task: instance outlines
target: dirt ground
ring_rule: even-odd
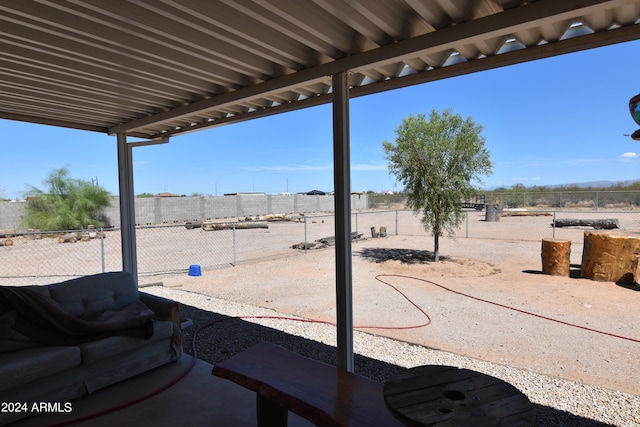
[[[579,278],[584,228],[555,229],[555,238],[571,239],[571,277],[565,278],[541,274],[541,238],[552,237],[551,216],[504,217],[498,222],[485,222],[483,212],[471,212],[455,238],[441,238],[440,249],[444,260],[435,264],[430,259],[434,241],[410,212],[362,213],[352,220],[352,226],[366,237],[352,244],[354,324],[359,327],[398,327],[394,329],[364,328],[369,332],[535,372],[640,395],[640,375],[637,368],[640,341],[640,288]],[[304,251],[289,249],[306,237],[308,242],[334,234],[333,216],[310,217],[305,223],[274,223],[266,230],[242,230],[236,238],[238,264],[231,267],[231,235],[176,227],[138,230],[138,253],[140,271],[170,271],[174,274],[141,274],[141,285],[157,282],[214,297],[255,305],[312,319],[335,321],[335,248]],[[101,241],[62,245],[46,239],[33,241],[22,239],[0,251],[0,285],[50,283],[64,280],[70,275],[99,273]],[[619,217],[622,229],[640,230],[640,215],[636,212],[568,212],[557,216]],[[107,271],[122,268],[108,260],[119,259],[120,246],[117,233],[105,240]],[[389,237],[368,240],[370,227],[386,225]],[[186,274],[190,264],[202,263],[203,275],[195,278]],[[430,323],[421,328],[400,328]],[[210,268],[207,263],[228,266]]]
[[[541,274],[540,241],[521,242],[504,239],[442,238],[440,246],[444,261],[431,262],[432,238],[424,235],[393,235],[385,238],[362,240],[352,245],[354,325],[368,332],[505,365],[527,369],[547,375],[640,395],[640,375],[636,366],[640,347],[640,325],[637,314],[640,303],[640,288],[579,278],[582,247],[574,242],[571,259],[572,267],[571,277],[566,278]],[[163,284],[221,298],[269,308],[288,314],[329,321],[335,321],[335,249],[331,247],[278,259],[242,264],[235,267],[206,271],[199,277],[181,275],[162,278]],[[419,328],[401,329],[425,323],[430,325]],[[372,327],[395,327],[399,329],[377,329]]]

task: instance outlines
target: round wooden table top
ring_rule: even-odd
[[[384,399],[391,412],[400,420],[408,426],[517,426],[528,427],[535,426],[537,414],[536,409],[526,396],[511,384],[497,378],[471,370],[448,366],[427,365],[409,369],[397,374],[384,384]]]

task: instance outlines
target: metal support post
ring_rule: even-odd
[[[352,265],[350,211],[350,151],[349,128],[349,98],[348,75],[346,71],[332,75],[333,100],[334,169],[335,201],[336,267],[337,340],[337,368],[352,373],[354,369],[353,340],[353,310],[352,287]]]
[[[119,133],[117,135],[119,182],[119,191],[121,232],[122,240],[121,244],[122,250],[122,262],[123,270],[131,273],[137,285],[138,282],[137,261],[135,224],[135,204],[133,184],[133,171],[132,148],[127,142],[125,134]]]

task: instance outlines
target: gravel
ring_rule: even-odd
[[[544,375],[528,370],[501,365],[359,331],[354,331],[355,372],[382,382],[401,369],[428,364],[449,365],[478,371],[507,381],[523,392],[538,409],[538,426],[640,426],[640,396]],[[192,354],[193,335],[198,331],[195,346],[198,358],[214,364],[242,351],[259,341],[269,341],[312,358],[335,365],[336,357],[336,338],[335,329],[332,325],[279,319],[293,317],[270,309],[220,299],[199,293],[160,286],[145,287],[143,291],[181,302],[183,315],[193,320],[195,324],[185,330],[185,352]],[[273,318],[251,318],[251,316],[267,316]]]

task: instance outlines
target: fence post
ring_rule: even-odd
[[[468,238],[469,236],[468,230],[469,228],[469,212],[467,211],[465,211],[465,215],[466,229],[466,236],[464,237]]]
[[[105,271],[105,257],[104,238],[104,232],[102,226],[100,229],[101,253],[101,257],[102,271],[103,274]]]
[[[398,211],[396,208],[395,213],[395,234],[397,237],[398,233]]]
[[[553,216],[553,224],[552,228],[553,232],[552,233],[552,237],[555,238],[556,222],[556,212],[554,209]]]
[[[357,212],[353,215],[355,215],[355,229],[356,243],[358,240],[358,214]]]
[[[232,228],[232,232],[233,250],[233,266],[236,266],[236,224],[234,221]]]
[[[307,251],[307,218],[308,217],[304,216],[304,252],[306,255]]]

